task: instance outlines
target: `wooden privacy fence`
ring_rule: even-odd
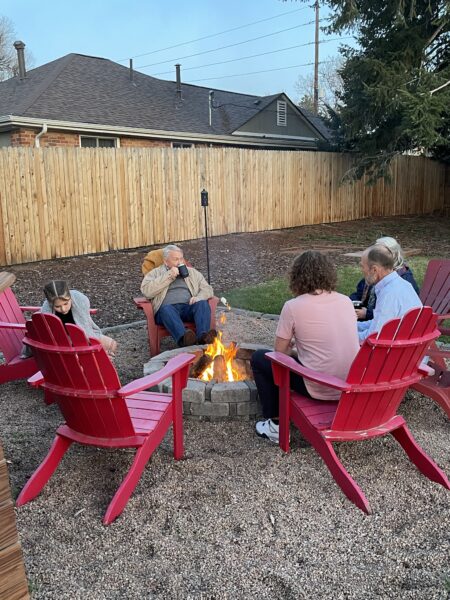
[[[404,156],[394,162],[392,184],[381,181],[371,188],[362,182],[339,186],[342,176],[352,164],[351,156],[334,153],[269,151],[205,147],[188,149],[154,148],[101,149],[75,148],[0,148],[0,264],[6,265],[53,258],[145,246],[198,238],[204,236],[204,218],[200,202],[200,192],[204,187],[209,193],[208,222],[210,235],[278,229],[311,224],[352,220],[366,217],[429,213],[444,207],[445,166],[424,158]]]

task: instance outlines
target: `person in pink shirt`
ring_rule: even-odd
[[[356,323],[356,317],[352,301],[346,296],[335,291],[337,279],[336,268],[329,258],[316,251],[306,251],[295,259],[290,272],[290,288],[295,297],[284,304],[276,331],[275,350],[290,355],[293,341],[299,363],[317,371],[345,379],[352,363],[359,350],[359,344]],[[279,429],[278,422],[278,388],[274,383],[271,364],[265,355],[269,350],[259,350],[253,354],[251,362],[254,377],[262,407],[264,420],[256,422],[256,434],[267,439],[278,444]],[[295,374],[291,374],[291,387],[300,394],[320,400],[338,400],[340,392],[305,379]]]

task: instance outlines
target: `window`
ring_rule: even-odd
[[[279,101],[281,100],[277,101],[277,125],[280,126],[287,126],[287,103],[284,101]]]
[[[188,143],[182,143],[172,142],[172,148],[191,148],[192,146],[192,144]]]
[[[118,139],[116,138],[99,137],[87,136],[80,136],[80,147],[90,147],[111,148],[118,147]]]

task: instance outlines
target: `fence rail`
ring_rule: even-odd
[[[392,183],[381,181],[371,188],[362,182],[340,186],[341,177],[352,165],[352,158],[343,154],[312,152],[285,152],[205,147],[188,149],[155,148],[101,149],[59,148],[0,148],[0,264],[7,265],[46,259],[146,246],[202,237],[204,230],[203,210],[200,204],[200,191],[205,187],[209,193],[208,222],[210,235],[277,229],[310,224],[344,221],[367,217],[430,213],[445,208],[446,166],[420,157],[403,156],[394,161]]]

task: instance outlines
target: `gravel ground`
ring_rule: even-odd
[[[107,506],[132,460],[132,454],[121,450],[112,452],[86,447],[72,447],[46,488],[33,502],[17,510],[17,522],[33,599],[107,600],[116,599],[200,600],[269,599],[448,599],[450,584],[449,552],[450,494],[418,473],[392,438],[337,445],[337,452],[368,497],[374,514],[367,516],[346,499],[314,450],[294,431],[291,453],[287,455],[254,434],[254,422],[202,422],[185,420],[185,460],[173,462],[170,433],[153,456],[122,515],[109,528],[100,524]],[[46,453],[61,419],[57,407],[44,405],[41,392],[28,388],[23,381],[2,385],[0,426],[14,497]],[[400,408],[417,440],[445,471],[450,474],[448,443],[449,420],[433,401],[411,392]],[[123,384],[142,375],[142,364],[148,359],[145,327],[115,332],[120,350],[115,361]],[[276,322],[228,312],[224,338],[272,345]]]

